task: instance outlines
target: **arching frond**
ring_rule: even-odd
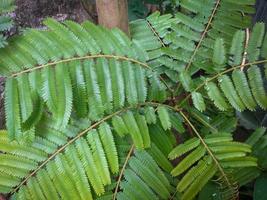
[[[26,189],[30,191],[30,195],[29,199],[35,199],[38,195],[48,199],[52,197],[55,199],[63,198],[94,199],[94,193],[98,196],[104,195],[106,186],[112,184],[112,177],[119,172],[120,163],[123,156],[122,151],[115,138],[129,135],[138,150],[151,147],[149,154],[154,155],[156,161],[165,171],[172,171],[172,164],[167,160],[167,155],[173,147],[175,140],[170,133],[167,134],[163,127],[158,125],[152,125],[150,128],[142,109],[141,107],[139,111],[132,111],[130,107],[108,115],[101,120],[92,124],[87,121],[75,121],[65,129],[57,129],[57,120],[42,118],[42,123],[39,123],[36,128],[36,138],[30,143],[26,143],[14,141],[10,142],[6,131],[0,134],[0,151],[3,152],[0,156],[0,177],[4,177],[5,182],[0,182],[0,192],[13,194],[17,199],[24,198]],[[146,160],[148,155],[140,156],[142,163]],[[68,195],[70,187],[73,193]],[[159,121],[160,117],[156,115],[156,120]],[[39,188],[39,192],[33,188]],[[154,110],[152,106],[149,110]],[[161,195],[167,195],[167,192]],[[164,145],[160,145],[163,141]],[[16,165],[19,161],[20,165]],[[140,150],[140,155],[143,155]]]
[[[204,142],[208,145],[209,150],[207,150],[205,146],[203,146],[199,138],[193,138],[189,140],[184,143],[179,145],[170,152],[169,157],[170,159],[174,159],[184,154],[187,154],[170,173],[174,176],[178,176],[185,173],[182,178],[179,182],[177,186],[177,190],[182,193],[182,199],[193,199],[197,194],[210,179],[213,178],[216,173],[220,174],[219,166],[220,167],[225,170],[233,169],[237,167],[250,167],[257,166],[257,159],[253,157],[249,157],[247,153],[251,152],[251,147],[246,144],[234,142],[230,134],[225,134],[220,133],[216,134],[209,135],[204,138]],[[212,156],[209,154],[212,153]],[[214,160],[215,157],[216,163]]]
[[[161,199],[167,199],[171,196],[172,188],[170,182],[158,165],[149,154],[144,151],[136,151],[134,157],[133,155],[129,161],[129,166],[124,172],[124,181],[119,185],[122,190],[117,196],[117,199]]]
[[[244,63],[240,65],[240,63],[235,66],[225,70],[224,71],[204,80],[203,85],[192,87],[189,91],[182,80],[181,82],[185,90],[191,92],[192,99],[195,107],[201,111],[205,111],[205,105],[203,96],[206,93],[218,109],[224,111],[232,107],[239,111],[243,111],[247,109],[253,111],[259,106],[263,109],[267,109],[267,95],[264,86],[264,78],[260,68],[256,66],[260,53],[260,49],[263,44],[264,30],[264,25],[261,23],[256,24],[251,35],[251,38],[248,43],[248,49],[247,53],[248,61],[253,62],[249,64]],[[229,59],[229,63],[237,63],[234,59],[240,60],[241,54],[239,50],[242,45],[242,41],[240,39],[242,32],[238,31],[235,35],[232,42],[232,46],[230,50],[231,56]],[[217,45],[217,50],[214,48],[214,55],[219,53],[222,48]],[[196,85],[194,80],[189,75],[188,79],[191,85]],[[216,55],[216,59],[222,58],[223,55]],[[205,91],[201,90],[205,84]],[[249,70],[243,70],[244,66]],[[216,62],[220,62],[218,59]],[[259,62],[264,62],[264,60]]]
[[[131,23],[131,32],[134,39],[138,40],[143,47],[149,51],[152,67],[156,69],[160,73],[165,73],[172,81],[177,82],[177,74],[183,69],[190,69],[190,74],[194,73],[201,68],[210,73],[215,73],[225,68],[226,60],[222,58],[231,56],[237,46],[232,48],[232,51],[225,56],[221,47],[226,46],[226,49],[230,47],[232,38],[239,29],[249,28],[251,25],[251,16],[254,12],[253,1],[227,1],[221,0],[195,1],[183,0],[179,2],[180,10],[176,13],[174,19],[169,15],[160,16],[159,13],[154,13],[145,20],[138,20]],[[216,50],[221,50],[222,55],[217,66],[213,67],[212,61],[219,61],[215,58],[220,52]],[[234,58],[236,64],[241,64],[241,58]],[[218,38],[223,38],[225,45],[220,39],[220,45]],[[236,38],[243,42],[241,37]],[[238,50],[243,52],[243,48]]]
[[[69,21],[61,24],[51,19],[44,21],[50,30],[42,31],[31,30],[22,37],[13,39],[8,48],[0,51],[1,72],[8,77],[6,91],[6,110],[14,110],[14,113],[18,119],[15,120],[10,112],[6,112],[7,118],[7,127],[10,135],[10,139],[19,139],[26,130],[20,128],[24,122],[32,122],[28,119],[34,114],[42,112],[43,111],[36,111],[35,105],[41,100],[45,102],[44,111],[47,107],[57,122],[57,127],[64,128],[68,123],[71,115],[75,114],[79,117],[88,117],[92,120],[97,120],[103,117],[104,113],[110,113],[128,105],[134,106],[147,100],[155,100],[162,101],[166,98],[165,87],[156,74],[152,71],[146,63],[147,54],[133,42],[128,39],[122,33],[117,30],[109,31],[103,28],[97,27],[89,22],[79,25]],[[104,35],[109,35],[110,39],[103,42]],[[34,127],[34,125],[29,124],[25,127]],[[7,55],[8,50],[13,52]]]

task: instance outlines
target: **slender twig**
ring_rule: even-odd
[[[147,20],[146,21],[149,27],[153,33],[157,38],[160,43],[161,43],[162,47],[166,47],[166,46],[159,35],[154,28],[151,23]]]
[[[117,182],[115,190],[113,194],[113,200],[116,200],[116,198],[119,188],[120,183],[123,176],[123,174],[125,170],[129,160],[134,150],[134,145],[132,145],[128,153],[125,161],[122,168],[119,176]]]
[[[244,51],[242,61],[240,70],[243,71],[244,66],[246,62],[247,55],[247,51],[249,40],[249,30],[250,29],[246,28],[246,38],[244,47]]]
[[[176,190],[169,200],[173,200],[178,191]]]
[[[186,72],[189,69],[193,61],[195,56],[196,56],[196,54],[200,47],[203,41],[206,36],[211,25],[217,10],[221,0],[217,0],[216,4],[215,5],[211,15],[204,31],[202,34],[197,46],[196,47],[186,67]]]
[[[158,40],[161,44],[162,47],[166,47],[165,43],[164,43],[159,35],[152,25],[147,19],[146,21],[149,27]],[[164,79],[160,76],[161,81],[162,81],[167,88],[171,93],[173,96],[174,90],[170,88]]]
[[[197,45],[193,52],[192,56],[191,56],[189,61],[185,68],[185,71],[189,71],[188,70],[192,64],[195,57],[198,51],[201,46],[203,41],[206,36],[211,25],[217,10],[219,6],[221,0],[217,0],[216,4],[215,5],[211,15],[207,24],[205,28]],[[176,91],[180,91],[179,90],[181,86],[181,82],[180,81],[177,87]]]
[[[143,67],[150,69],[153,69],[145,63],[139,61],[134,59],[123,56],[114,55],[110,55],[98,54],[96,55],[88,55],[80,57],[75,57],[61,60],[41,65],[31,68],[25,69],[19,72],[16,72],[11,75],[11,77],[15,77],[25,73],[28,73],[36,70],[46,68],[44,67],[54,66],[58,64],[66,63],[74,61],[77,61],[90,59],[103,58],[112,59],[123,60],[135,63],[136,64],[138,64]]]

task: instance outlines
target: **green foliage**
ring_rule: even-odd
[[[265,191],[266,186],[267,182],[267,178],[265,173],[264,175],[258,178],[255,183],[255,190],[253,194],[253,199],[258,200],[262,200],[267,198],[267,196],[264,191]]]
[[[6,14],[15,10],[14,1],[15,0],[1,0],[0,3],[0,48],[2,48],[7,45],[6,38],[4,35],[4,32],[10,30],[12,28],[13,24],[13,22],[10,16],[9,16]]]
[[[94,129],[95,125],[87,121],[73,121],[66,129],[62,130],[57,129],[56,123],[50,119],[43,118],[44,122],[41,124],[40,131],[34,142],[30,143],[19,143],[15,141],[10,143],[8,137],[7,132],[1,132],[0,136],[1,150],[0,158],[1,162],[0,169],[1,182],[0,192],[6,193],[11,192],[17,192],[13,189],[17,186],[22,187],[15,196],[18,199],[27,199],[27,195],[34,199],[41,196],[48,199],[58,199],[60,195],[63,198],[88,199],[93,199],[94,195],[101,196],[105,191],[105,186],[111,184],[112,174],[118,174],[120,166],[118,152],[123,144],[119,143],[115,144],[115,140],[118,136],[112,130],[109,124],[105,122],[101,123],[97,129]],[[155,161],[146,153],[142,151],[138,152],[136,156],[139,161],[133,158],[130,159],[129,164],[132,169],[141,176],[146,176],[145,181],[155,192],[160,192],[159,187],[156,183],[152,184],[150,178],[158,181],[165,185],[166,191],[159,194],[165,197],[170,195],[170,184],[161,171],[162,179],[156,179],[160,170]],[[154,156],[156,152],[160,156],[159,165],[164,166],[169,170],[173,167],[158,147],[158,144],[156,140],[149,153]],[[135,136],[131,134],[137,128],[138,119],[145,119],[144,115],[136,114],[137,123],[133,115],[129,111],[122,116],[123,120],[132,115],[134,121],[125,124],[136,124],[135,127],[127,126],[133,139],[135,145],[138,147],[140,141],[135,141]],[[146,147],[150,147],[150,135],[147,127],[146,138],[149,142]],[[144,170],[139,172],[141,163],[147,164],[147,169],[143,164]],[[144,133],[134,133],[142,139]],[[147,176],[147,170],[151,170],[151,174]],[[91,127],[86,131],[82,131],[89,126]],[[143,128],[148,125],[143,123]],[[22,164],[16,165],[17,161]],[[166,138],[165,132],[162,136]],[[27,191],[31,192],[28,194],[24,193]],[[37,191],[33,188],[40,188]],[[67,191],[72,191],[72,193],[66,192]],[[165,160],[161,160],[162,156]],[[111,118],[110,121],[115,121]],[[124,183],[121,183],[123,188]]]
[[[185,173],[182,178],[179,182],[177,186],[177,190],[182,193],[182,199],[193,199],[195,196],[216,173],[217,171],[229,169],[239,167],[248,167],[257,166],[257,160],[252,157],[246,156],[246,154],[251,152],[250,146],[242,143],[234,142],[230,134],[220,133],[216,133],[218,134],[209,135],[205,137],[203,141],[197,138],[193,138],[178,146],[170,152],[169,157],[170,159],[174,159],[183,155],[187,153],[186,157],[170,172],[174,176],[178,176]],[[224,177],[226,180],[223,181],[228,181],[228,177]]]
[[[200,69],[204,70],[208,73],[214,74],[225,69],[225,64],[213,66],[213,57],[219,53],[219,52],[224,53],[222,49],[218,49],[214,51],[214,47],[221,45],[225,46],[226,49],[230,48],[233,36],[238,30],[250,27],[251,23],[251,19],[250,14],[254,13],[254,8],[250,6],[253,5],[253,1],[222,1],[218,2],[213,0],[205,0],[197,1],[181,0],[179,3],[180,7],[180,11],[176,13],[173,19],[170,15],[160,16],[158,12],[153,14],[146,19],[150,25],[148,28],[144,20],[133,22],[132,31],[132,35],[134,39],[146,40],[140,44],[151,53],[151,66],[157,70],[161,74],[165,74],[174,82],[178,81],[177,76],[182,69],[189,68],[189,74],[196,74]],[[149,31],[157,33],[158,38],[162,44],[160,49],[156,46],[153,48],[147,48],[148,44],[156,43],[154,37],[147,37],[149,34],[135,34],[137,29],[142,28],[142,33]],[[227,50],[224,55],[226,59],[233,56]],[[222,44],[215,44],[219,38],[224,40],[220,42]],[[241,40],[242,38],[236,36],[236,39]],[[242,10],[244,17],[240,12]],[[139,26],[135,25],[139,22]],[[213,13],[214,8],[215,8],[215,13]],[[216,13],[217,9],[220,11]],[[139,38],[143,36],[143,39]]]
[[[234,141],[234,134],[241,133],[235,111],[267,109],[267,97],[264,82],[266,78],[267,41],[263,23],[256,24],[254,28],[250,27],[250,22],[254,9],[252,0],[243,1],[221,0],[202,0],[198,1],[180,0],[174,16],[170,14],[162,15],[156,12],[146,18],[130,22],[131,39],[117,29],[109,30],[86,21],[80,25],[71,21],[59,23],[52,19],[45,20],[46,30],[27,30],[24,35],[11,38],[8,46],[0,50],[0,74],[6,77],[5,104],[7,131],[0,132],[0,192],[14,199],[128,199],[201,199],[210,198],[211,191],[220,199],[232,199],[237,196],[239,187],[247,185],[263,173],[267,166],[266,153],[267,140],[265,128],[259,128],[247,138],[246,142]],[[250,28],[252,32],[246,33],[244,28]]]
[[[137,63],[144,62],[146,58],[146,54],[132,42],[121,34],[117,29],[110,33],[113,41],[106,44],[102,43],[101,35],[108,34],[107,30],[97,27],[87,21],[81,26],[72,22],[65,22],[66,26],[58,23],[51,19],[49,19],[45,22],[53,32],[31,30],[17,42],[11,43],[8,49],[13,50],[18,47],[20,59],[14,64],[15,54],[7,54],[6,48],[0,52],[1,55],[5,55],[1,61],[5,64],[4,75],[12,77],[7,80],[6,94],[6,102],[16,101],[20,98],[20,103],[13,103],[18,106],[10,109],[7,102],[6,111],[14,109],[14,114],[17,113],[16,120],[11,116],[7,114],[7,128],[11,139],[17,139],[21,137],[21,127],[33,114],[40,113],[34,110],[39,108],[35,106],[41,98],[45,103],[44,111],[47,107],[57,122],[57,127],[64,127],[68,124],[72,111],[79,117],[87,117],[92,120],[96,120],[113,111],[126,106],[135,106],[143,103],[148,99],[162,100],[165,99],[164,85],[158,80],[153,71],[145,74],[144,67]],[[94,47],[84,42],[87,37],[91,38],[91,42],[96,45]],[[142,52],[144,60],[137,61],[140,52]],[[62,40],[57,40],[51,35],[61,35]],[[129,50],[126,56],[121,50],[127,47]],[[33,57],[29,57],[28,52],[34,51]],[[152,90],[148,90],[147,85],[152,85]],[[42,65],[41,70],[35,65]],[[117,53],[113,55],[115,48]],[[100,54],[101,50],[106,54]],[[86,60],[91,57],[94,60]],[[59,61],[63,58],[66,61]],[[66,51],[62,49],[66,47]],[[30,127],[34,128],[34,124]],[[26,46],[23,45],[28,42]]]
[[[157,164],[149,154],[144,151],[140,152],[136,152],[134,156],[129,160],[129,167],[124,171],[124,175],[125,181],[121,183],[121,187],[123,191],[118,194],[118,200],[127,199],[148,199],[146,200],[153,199],[167,199],[170,197],[170,193],[172,188],[170,182],[162,171]]]
[[[206,85],[205,87],[208,97],[213,101],[215,105],[218,109],[223,111],[229,109],[229,104],[234,108],[239,111],[244,111],[246,108],[254,112],[258,106],[263,109],[267,109],[267,97],[261,72],[260,73],[260,68],[254,65],[250,67],[247,71],[243,70],[242,65],[238,65],[236,66],[229,66],[228,70],[226,69],[224,73],[219,73],[211,77],[206,78],[202,83]],[[264,28],[263,24],[256,24],[255,28],[253,28],[252,37],[248,44],[247,59],[251,56],[256,58],[251,61],[254,62],[258,59],[260,52],[258,48],[262,45],[262,40],[263,36],[258,36],[258,31],[264,32]],[[215,41],[215,46],[213,58],[213,63],[218,66],[223,65],[225,58],[225,53],[223,49],[223,44],[221,38]],[[183,84],[183,80],[182,84],[186,91],[191,91],[192,99],[196,108],[201,111],[205,110],[205,104],[202,95],[204,93],[196,93],[200,88],[196,87],[190,90]],[[234,50],[237,46],[242,46],[242,43],[238,45],[240,38],[238,37],[241,33],[239,30],[235,35],[232,42],[232,46],[230,50],[231,54],[229,62],[234,64],[238,62],[234,60],[240,60],[240,51]],[[258,51],[257,56],[251,55]],[[194,85],[194,80],[191,80],[191,85]],[[259,39],[254,42],[253,39],[255,38]],[[257,43],[256,47],[254,47],[254,43]],[[225,73],[229,72],[228,75]],[[235,51],[237,55],[234,54]]]

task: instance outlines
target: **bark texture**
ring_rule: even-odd
[[[123,31],[128,35],[129,35],[128,13],[128,7],[127,0],[97,0],[96,2],[98,17],[98,23],[108,28],[112,28],[116,27],[121,29]]]

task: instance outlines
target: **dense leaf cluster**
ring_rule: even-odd
[[[29,30],[22,36],[12,38],[6,48],[0,50],[0,73],[7,78],[5,96],[7,130],[0,133],[0,191],[14,199],[128,199],[194,199],[211,184],[215,184],[216,194],[221,199],[235,199],[238,195],[238,189],[258,177],[267,167],[266,157],[267,145],[266,128],[259,127],[245,142],[233,141],[237,126],[236,111],[267,109],[267,97],[263,82],[267,75],[267,37],[263,24],[259,23],[252,27],[250,17],[254,10],[254,0],[201,0],[197,1],[181,0],[179,10],[174,16],[155,13],[146,18],[131,22],[131,39],[118,29],[108,30],[86,21],[80,25],[70,21],[59,23],[52,19],[46,19],[47,30]]]

